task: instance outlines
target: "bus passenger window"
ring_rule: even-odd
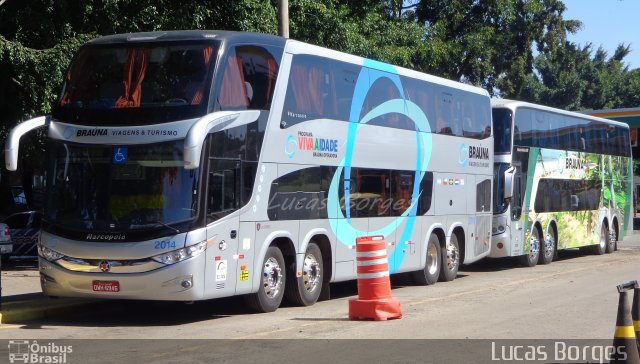
[[[437,94],[436,105],[436,127],[437,133],[441,134],[450,135],[454,135],[454,129],[453,120],[454,116],[453,103],[453,95],[446,92],[441,93]]]
[[[350,115],[352,99],[357,78],[362,67],[351,64],[330,59],[308,55],[295,55],[293,59],[287,87],[281,123],[283,129],[302,122],[319,118],[348,121]]]
[[[226,63],[226,67],[222,77],[222,85],[218,99],[218,102],[221,110],[240,110],[247,109],[249,102],[247,95],[244,77],[242,70],[242,59],[233,55],[228,55]]]

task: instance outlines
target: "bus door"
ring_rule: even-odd
[[[510,255],[520,255],[525,254],[524,250],[524,245],[525,237],[529,228],[528,214],[530,207],[528,201],[525,200],[526,192],[528,172],[528,165],[530,149],[525,147],[514,147],[514,151],[513,155],[512,164],[516,169],[513,182],[514,188],[512,201],[510,207],[510,216],[512,221],[511,228],[511,235],[513,250]]]
[[[205,295],[211,295],[222,296],[235,294],[236,284],[238,278],[238,268],[239,214],[232,214],[237,211],[240,205],[241,160],[211,158],[209,162],[209,169],[207,179],[207,197],[206,201],[207,215],[207,240],[212,244],[207,250],[205,280]]]
[[[392,272],[411,271],[419,269],[422,260],[421,247],[422,232],[421,225],[416,217],[416,213],[418,209],[417,202],[412,200],[414,190],[415,176],[415,171],[391,171],[391,195],[390,214],[393,216],[397,223],[395,238],[396,247],[393,254],[393,264],[390,263],[390,268],[393,266]],[[415,206],[411,207],[413,202]]]

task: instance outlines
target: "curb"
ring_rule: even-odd
[[[76,311],[78,308],[95,304],[101,301],[90,299],[71,298],[65,299],[51,299],[43,296],[42,298],[38,297],[38,299],[3,302],[0,314],[0,325],[7,324],[23,323],[28,321],[50,317],[70,313]]]

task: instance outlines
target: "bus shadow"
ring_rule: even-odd
[[[48,326],[106,327],[159,326],[174,326],[199,322],[241,315],[252,314],[252,310],[244,304],[242,296],[194,302],[189,304],[181,302],[111,300],[97,302],[79,309],[74,312],[40,319],[36,321],[23,323],[21,329],[35,329]]]
[[[48,326],[107,327],[176,326],[236,316],[253,315],[259,315],[246,305],[242,296],[229,297],[195,302],[188,304],[179,302],[121,300],[106,300],[93,303],[68,314],[49,317],[30,322],[16,323],[23,329],[43,329]],[[352,297],[357,297],[357,280],[334,283],[330,285],[330,300]],[[414,285],[404,277],[392,277],[392,289],[396,289]],[[340,318],[303,318],[298,317],[293,320],[325,321],[330,320],[344,320]],[[294,307],[284,301],[280,308]]]
[[[9,261],[2,263],[1,270],[4,271],[27,271],[38,270],[38,262],[35,257],[31,257],[23,258],[24,257],[16,258],[11,257]]]
[[[494,272],[521,268],[528,269],[520,263],[517,257],[507,257],[505,258],[488,258],[460,268],[460,272]],[[592,255],[588,249],[582,250],[577,248],[575,249],[567,249],[558,252],[558,257],[551,264],[558,262],[567,261]],[[460,276],[459,272],[458,279]]]

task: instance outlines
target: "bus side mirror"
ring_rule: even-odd
[[[503,196],[504,200],[508,201],[513,197],[514,183],[514,177],[516,170],[516,168],[512,166],[504,172],[504,191]]]
[[[12,171],[16,171],[18,162],[19,146],[21,137],[29,132],[49,125],[51,117],[49,115],[37,117],[23,122],[12,129],[5,143],[5,165],[7,170]]]

